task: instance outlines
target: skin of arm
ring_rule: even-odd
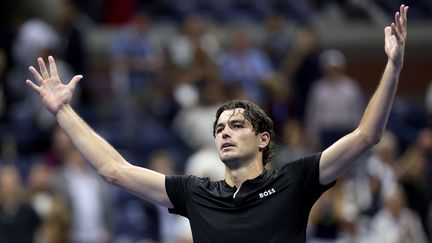
[[[328,184],[338,178],[348,169],[349,169],[360,156],[369,149],[378,143],[385,129],[389,115],[397,89],[399,79],[399,75],[402,69],[406,36],[407,15],[408,7],[404,5],[400,5],[400,11],[395,14],[395,22],[385,28],[385,51],[388,57],[388,61],[379,84],[368,105],[357,129],[343,137],[328,148],[323,151],[320,163],[320,183],[324,185]]]
[[[63,85],[58,76],[54,58],[50,56],[49,61],[50,75],[42,58],[38,58],[40,73],[33,67],[28,68],[39,84],[38,86],[30,80],[26,81],[40,96],[44,104],[50,112],[54,114],[60,127],[64,130],[75,146],[83,155],[102,178],[112,184],[117,185],[129,191],[150,202],[167,207],[172,207],[165,188],[165,175],[151,170],[135,166],[129,163],[106,141],[101,137],[84,121],[79,116],[70,105],[70,101],[74,90],[78,82],[83,77],[80,75],[75,76],[68,84]]]

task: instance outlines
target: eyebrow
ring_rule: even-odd
[[[247,123],[247,120],[246,119],[234,118],[233,119],[229,119],[228,122],[230,124],[238,123],[245,124]],[[218,129],[220,127],[224,126],[224,123],[219,123],[216,125],[216,129]]]

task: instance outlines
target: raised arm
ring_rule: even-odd
[[[320,180],[321,184],[327,184],[338,178],[344,172],[353,165],[356,160],[366,151],[378,143],[385,129],[394,98],[397,90],[399,75],[402,70],[407,29],[407,15],[408,7],[402,4],[399,11],[395,13],[395,22],[385,28],[385,51],[388,57],[388,61],[377,89],[373,95],[368,105],[357,129],[345,136],[323,151],[320,163]]]
[[[76,147],[84,156],[96,171],[100,175],[108,182],[119,186],[151,202],[168,207],[172,206],[165,189],[165,175],[143,168],[131,165],[107,142],[93,131],[77,114],[70,106],[70,101],[75,88],[82,76],[80,75],[75,76],[67,85],[63,85],[59,78],[54,58],[50,56],[49,59],[50,74],[42,58],[38,58],[40,73],[33,67],[28,68],[39,85],[29,80],[25,82],[32,87],[40,96],[44,104],[47,108],[56,118],[60,126],[66,133]]]

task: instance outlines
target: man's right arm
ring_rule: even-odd
[[[65,132],[75,146],[83,155],[97,172],[107,181],[123,188],[150,202],[167,207],[173,207],[167,193],[165,186],[165,175],[143,168],[131,165],[106,141],[94,132],[87,123],[83,121],[75,111],[70,107],[70,101],[75,88],[78,82],[83,76],[77,75],[67,84],[62,84],[57,73],[57,68],[54,59],[50,55],[49,60],[50,74],[42,58],[38,58],[40,72],[33,67],[29,68],[38,84],[30,80],[25,81],[39,94],[43,103],[46,107],[56,118],[60,126]]]
[[[129,191],[150,202],[167,207],[173,207],[166,192],[165,185],[165,175],[151,170],[135,166],[129,163],[106,141],[92,130],[87,123],[83,121],[75,111],[69,105],[61,108],[56,114],[56,118],[60,126],[66,133],[76,147],[83,155],[97,172],[101,176],[108,182],[119,186]]]

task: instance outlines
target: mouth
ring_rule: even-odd
[[[230,143],[223,143],[221,146],[221,150],[229,148],[234,147],[234,145]]]

